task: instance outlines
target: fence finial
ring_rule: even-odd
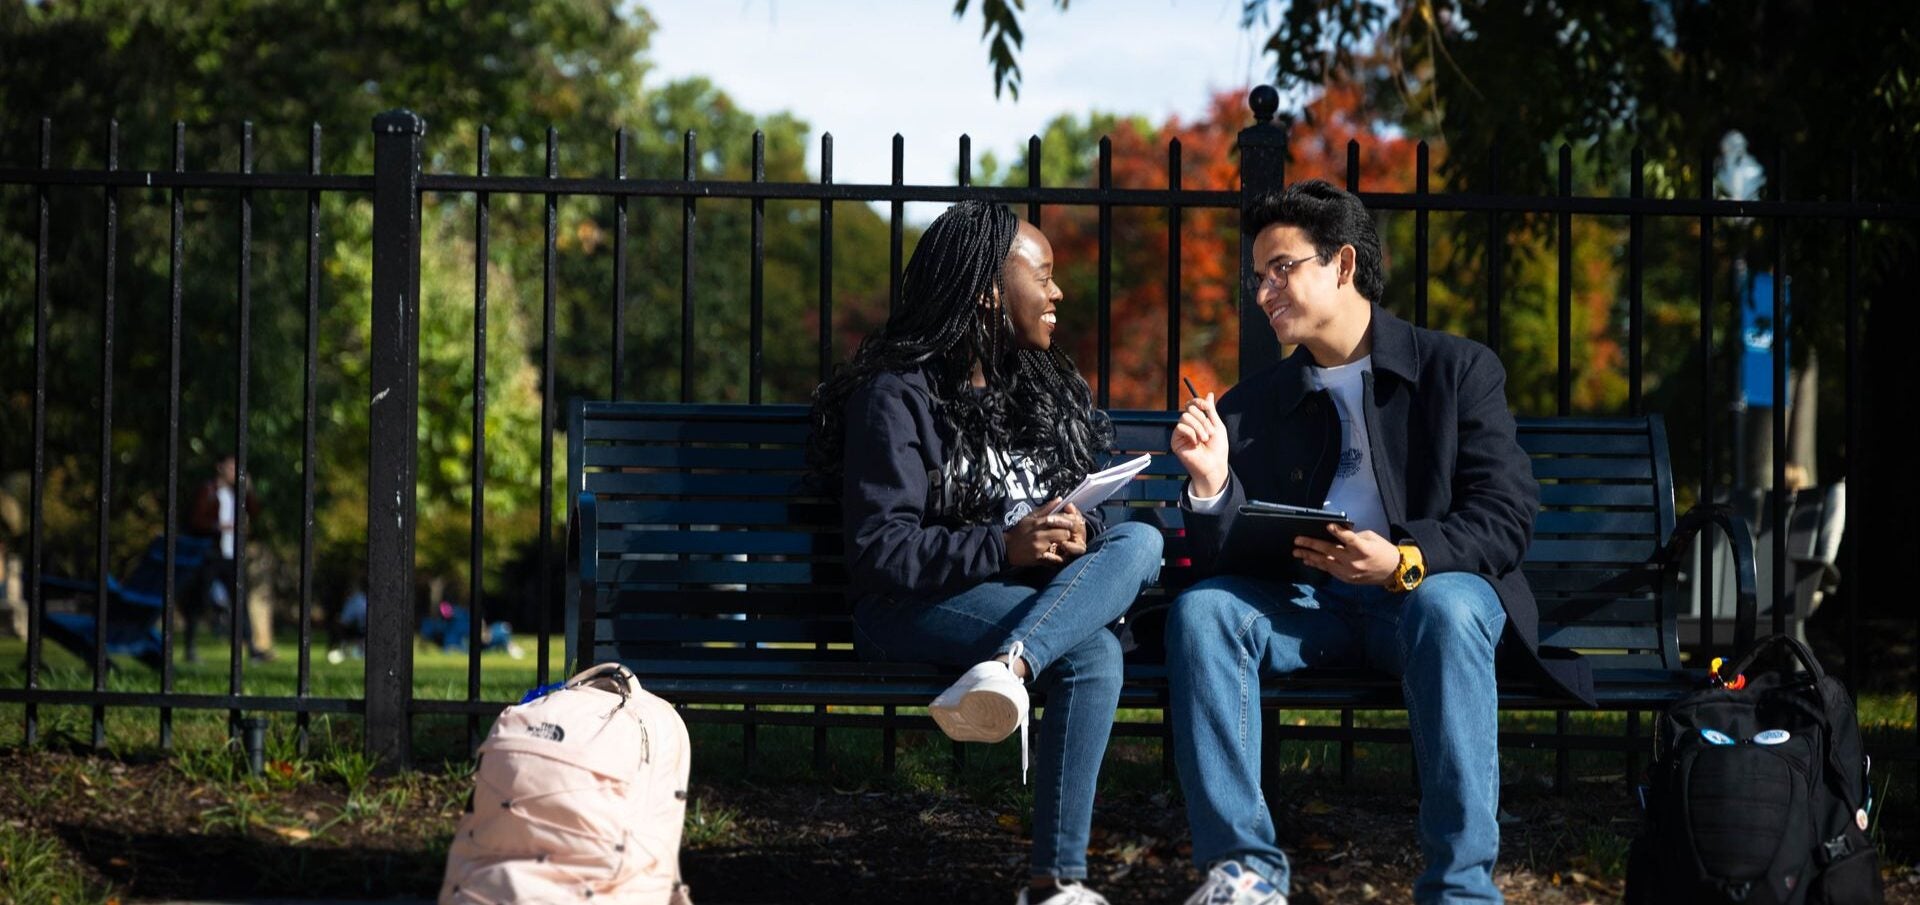
[[[1252,89],[1249,96],[1249,102],[1256,124],[1270,123],[1278,109],[1279,99],[1277,89],[1270,85],[1261,85]]]
[[[426,131],[426,123],[424,119],[409,109],[402,108],[383,112],[375,116],[373,122],[373,131],[377,134],[401,134],[424,135]]]

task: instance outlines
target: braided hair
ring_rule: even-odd
[[[1090,388],[1059,344],[1043,351],[1015,348],[1011,321],[1001,299],[1005,292],[1004,268],[1020,224],[1005,205],[965,200],[952,206],[929,226],[903,271],[901,298],[884,326],[862,340],[853,356],[814,392],[807,454],[810,477],[822,491],[838,492],[847,428],[845,406],[849,397],[880,372],[923,371],[933,396],[936,425],[948,441],[949,459],[940,466],[953,485],[944,512],[930,514],[940,520],[969,524],[998,523],[1004,503],[1005,475],[987,453],[994,449],[1010,458],[1027,457],[1045,491],[1063,497],[1091,471],[1111,443],[1111,422],[1092,406]],[[971,385],[976,361],[986,379],[984,391]]]

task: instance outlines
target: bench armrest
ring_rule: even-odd
[[[592,664],[584,662],[591,658],[595,645],[593,633],[597,597],[598,563],[597,499],[592,492],[582,491],[576,497],[568,523],[569,550],[576,555],[567,564],[571,580],[567,582],[565,598],[565,658],[570,670],[577,672]]]
[[[115,622],[128,621],[130,610],[132,619],[148,620],[158,618],[164,603],[162,596],[128,589],[116,578],[110,575],[106,580],[110,609],[110,620]],[[98,594],[99,584],[96,579],[75,579],[42,575],[38,584],[44,599],[60,599],[73,594],[92,598]]]
[[[1797,581],[1802,580],[1809,574],[1816,574],[1820,576],[1819,587],[1824,590],[1829,590],[1838,586],[1841,577],[1839,567],[1833,562],[1819,557],[1795,557],[1790,560],[1795,569],[1794,575]]]
[[[1719,528],[1727,535],[1734,562],[1736,600],[1735,649],[1744,650],[1752,645],[1756,636],[1757,608],[1757,572],[1751,528],[1747,521],[1729,506],[1722,504],[1702,504],[1694,507],[1678,520],[1667,544],[1655,557],[1672,574],[1700,531],[1711,525]],[[1710,612],[1713,602],[1702,600],[1702,608]],[[1710,569],[1712,564],[1704,559],[1702,569]]]
[[[81,593],[92,593],[97,591],[97,582],[90,580],[71,579],[62,577],[42,575],[40,579],[41,595],[49,596],[48,591],[63,591]]]

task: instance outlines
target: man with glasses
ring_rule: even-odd
[[[1290,874],[1260,786],[1260,679],[1314,666],[1365,666],[1387,671],[1402,680],[1422,793],[1417,833],[1428,865],[1413,887],[1416,902],[1500,902],[1492,876],[1499,838],[1496,660],[1591,704],[1591,678],[1582,661],[1537,650],[1535,601],[1520,571],[1540,493],[1507,406],[1504,369],[1489,348],[1469,340],[1412,326],[1380,307],[1385,275],[1372,217],[1355,196],[1315,179],[1257,199],[1242,210],[1242,232],[1252,240],[1255,277],[1248,291],[1290,356],[1244,379],[1215,403],[1212,394],[1188,402],[1170,445],[1191,476],[1182,500],[1195,567],[1206,577],[1173,603],[1166,634],[1175,752],[1193,834],[1193,855],[1208,879],[1188,903],[1283,904]],[[1324,537],[1301,536],[1253,568],[1223,554],[1249,500],[1344,511],[1352,528],[1329,524]]]

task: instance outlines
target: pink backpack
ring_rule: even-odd
[[[442,905],[491,905],[510,902],[575,902],[690,905],[687,887],[679,881],[678,852],[682,838],[689,771],[689,742],[685,725],[672,706],[642,689],[636,675],[617,663],[586,669],[550,693],[505,709],[478,750],[474,792],[452,842],[439,900]]]

